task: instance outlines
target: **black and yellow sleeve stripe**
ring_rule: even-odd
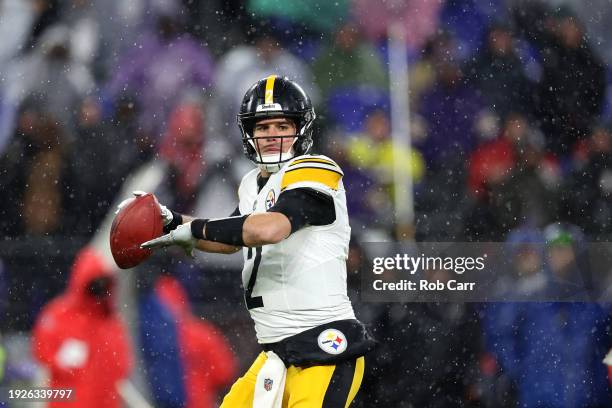
[[[296,160],[289,165],[283,176],[281,184],[281,192],[289,186],[296,183],[316,183],[324,185],[336,191],[343,174],[339,166],[332,161],[324,158],[310,157]]]

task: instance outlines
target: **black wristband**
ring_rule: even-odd
[[[202,240],[206,239],[204,233],[204,229],[208,220],[209,219],[194,219],[191,223],[191,232],[193,237]]]
[[[163,232],[167,234],[168,233],[173,230],[177,228],[178,226],[183,224],[183,218],[181,214],[170,210],[173,216],[173,218],[171,222],[163,227]]]
[[[208,240],[235,246],[245,246],[242,235],[244,222],[249,215],[246,215],[210,220],[205,223],[205,239]]]

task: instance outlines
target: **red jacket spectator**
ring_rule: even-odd
[[[176,172],[176,190],[182,196],[191,196],[197,192],[200,179],[205,170],[205,165],[202,153],[205,141],[205,124],[202,109],[197,103],[184,103],[176,107],[170,115],[168,127],[160,147],[160,156],[170,164]]]
[[[214,326],[195,316],[190,311],[186,293],[178,281],[168,276],[163,276],[157,281],[155,290],[159,298],[169,309],[177,322],[178,340],[182,363],[184,368],[184,379],[187,403],[185,408],[204,408],[216,406],[217,393],[232,381],[236,370],[236,360],[227,342]]]
[[[49,369],[49,387],[54,388],[73,389],[74,396],[72,406],[110,408],[121,406],[121,400],[118,394],[116,384],[127,377],[132,367],[132,357],[128,342],[127,331],[113,307],[113,296],[115,280],[99,255],[87,247],[78,254],[74,263],[67,289],[43,308],[34,327],[32,348],[35,358]],[[66,407],[65,402],[52,402],[49,407]]]
[[[502,137],[495,140],[479,146],[472,154],[469,161],[469,169],[468,184],[470,191],[478,197],[482,197],[486,195],[487,184],[492,182],[494,183],[509,176],[515,164],[515,156],[513,143],[507,139]]]

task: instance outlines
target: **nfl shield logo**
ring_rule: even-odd
[[[268,378],[267,378],[265,379],[264,380],[264,388],[266,391],[270,391],[272,389],[273,385],[273,380]]]

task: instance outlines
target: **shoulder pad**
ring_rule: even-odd
[[[339,166],[332,160],[325,156],[304,155],[298,157],[289,163],[282,178],[281,187],[281,191],[294,184],[301,183],[314,183],[324,185],[334,190],[338,190],[338,184],[343,175],[343,173]]]

